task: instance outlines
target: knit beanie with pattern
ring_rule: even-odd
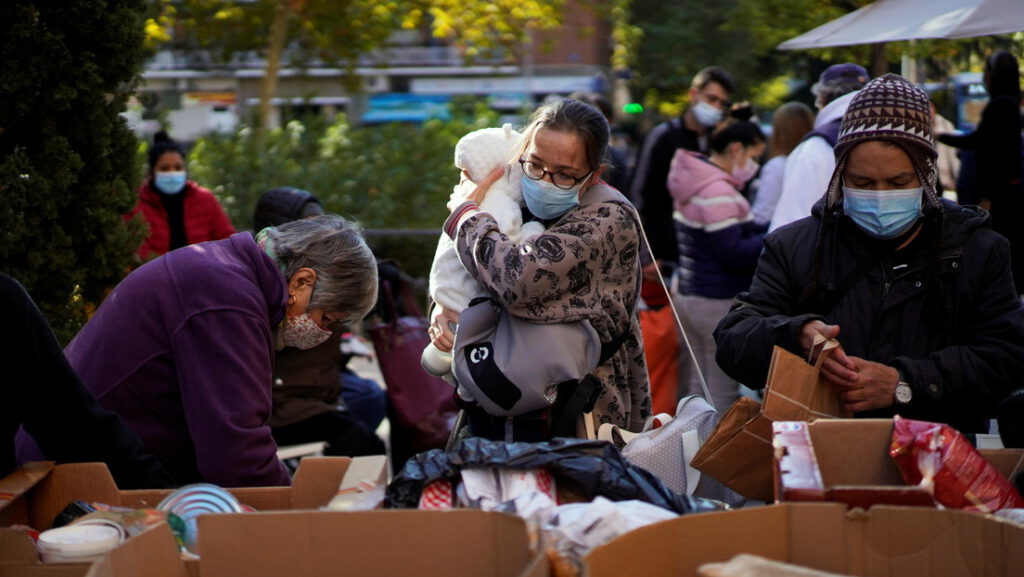
[[[843,116],[835,149],[836,166],[828,190],[827,207],[833,207],[841,197],[842,174],[851,150],[865,141],[888,141],[897,145],[907,153],[913,164],[930,203],[936,207],[941,206],[935,187],[937,173],[936,166],[937,153],[932,138],[929,98],[923,90],[897,74],[887,74],[869,82],[854,98]]]

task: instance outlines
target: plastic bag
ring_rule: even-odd
[[[457,485],[464,467],[496,467],[516,469],[546,468],[559,486],[571,486],[587,502],[600,495],[612,501],[637,500],[647,502],[680,514],[726,510],[726,505],[717,501],[681,495],[672,491],[652,473],[630,464],[612,444],[604,441],[560,438],[540,443],[508,443],[473,437],[460,440],[448,452],[433,450],[421,453],[408,460],[403,470],[397,474],[387,488],[384,508],[416,508],[423,489],[431,481],[443,479]]]
[[[947,507],[989,513],[1000,509],[1024,507],[1024,500],[1007,480],[1002,477],[967,440],[959,431],[945,424],[905,419],[898,416],[894,418],[892,442],[889,453],[896,463],[905,481],[912,485],[918,485],[932,492],[937,502]]]

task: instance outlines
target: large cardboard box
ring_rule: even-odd
[[[704,563],[725,562],[742,552],[834,573],[870,577],[1011,577],[1021,575],[1024,564],[1024,528],[994,517],[960,511],[915,507],[878,506],[867,510],[850,511],[841,503],[789,503],[724,512],[688,515],[635,530],[593,550],[584,560],[584,577],[619,577],[623,575],[642,575],[646,577],[690,577]]]
[[[35,462],[26,464],[10,475],[0,480],[0,525],[25,524],[39,530],[47,530],[58,513],[75,500],[136,508],[153,508],[173,490],[119,490],[104,463],[80,463],[56,465],[51,462]],[[293,509],[311,509],[323,507],[335,496],[352,459],[342,457],[309,457],[302,460],[291,487],[231,488],[227,489],[240,501],[258,511]]]
[[[845,503],[851,507],[867,507],[880,504],[935,506],[929,492],[915,486],[907,486],[889,453],[893,424],[892,419],[824,419],[808,423],[775,423],[774,450],[776,500],[781,501],[833,501]],[[1013,478],[1024,462],[1024,449],[984,449],[979,451],[1006,479]]]
[[[350,459],[304,457],[291,487],[229,489],[240,501],[258,510],[254,513],[204,515],[198,518],[197,560],[183,561],[169,527],[161,523],[130,539],[94,564],[40,564],[27,536],[13,529],[0,529],[0,576],[81,577],[204,577],[301,575],[307,577],[347,574],[403,577],[416,576],[478,575],[520,577],[548,577],[547,557],[534,551],[525,520],[511,515],[473,510],[435,511],[389,511],[339,512],[322,510],[347,482]],[[169,490],[119,491],[104,464],[31,463],[0,482],[0,525],[27,524],[38,529],[47,529],[57,513],[73,500],[96,501],[128,507],[153,507],[168,494]],[[356,476],[373,478],[380,473],[375,465]]]

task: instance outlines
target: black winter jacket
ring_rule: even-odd
[[[924,228],[913,242],[896,252],[897,241],[879,241],[866,235],[836,207],[821,236],[820,291],[809,301],[804,292],[815,276],[814,256],[824,209],[824,198],[814,208],[811,216],[781,228],[768,236],[749,292],[740,294],[715,331],[718,363],[726,373],[753,388],[763,388],[774,344],[800,355],[799,332],[805,323],[816,318],[841,327],[838,338],[846,353],[898,368],[913,389],[913,400],[898,412],[908,418],[948,423],[964,432],[988,432],[988,419],[995,416],[995,405],[1024,383],[1024,311],[1011,279],[1008,241],[990,229],[988,213],[976,207],[963,207],[943,200],[941,210],[927,204]],[[894,408],[859,413],[857,417],[889,417],[896,413]],[[942,230],[942,243],[936,240]]]

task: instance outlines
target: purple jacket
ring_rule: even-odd
[[[118,285],[65,351],[69,361],[102,406],[117,413],[181,484],[203,481],[227,487],[289,485],[288,473],[276,456],[276,446],[266,423],[272,408],[271,384],[274,343],[272,328],[283,318],[287,293],[284,277],[274,262],[257,246],[249,233],[237,233],[226,239],[201,243],[175,250],[136,269]]]

